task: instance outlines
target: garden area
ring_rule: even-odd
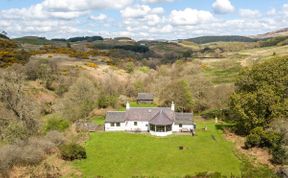
[[[193,137],[189,135],[175,135],[163,138],[158,138],[143,134],[117,133],[92,133],[90,138],[85,145],[88,159],[76,161],[72,163],[75,168],[82,172],[84,177],[93,177],[97,176],[110,177],[152,176],[161,177],[183,177],[189,175],[195,175],[201,172],[220,172],[224,175],[230,175],[241,176],[242,161],[234,154],[234,148],[232,143],[226,141],[223,137],[222,130],[217,130],[213,121],[199,121],[197,124],[197,134]],[[208,130],[204,132],[203,128],[207,126]]]

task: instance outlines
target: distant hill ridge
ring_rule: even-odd
[[[262,34],[257,34],[259,35],[252,36],[253,38],[264,39],[277,37],[282,36],[288,36],[288,28],[285,28],[275,31]]]
[[[86,41],[91,42],[99,40],[101,41],[104,40],[103,37],[99,36],[85,36],[83,37],[74,37],[67,39],[52,39],[52,41],[56,41],[69,42],[75,42]]]
[[[233,36],[204,36],[193,38],[187,39],[187,41],[190,41],[198,44],[202,44],[214,42],[254,42],[258,40],[253,38],[243,36],[239,36],[235,35]]]

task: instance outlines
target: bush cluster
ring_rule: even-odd
[[[72,143],[71,144],[67,144],[60,147],[61,154],[61,158],[64,160],[69,161],[78,160],[82,159],[86,159],[87,157],[85,148],[80,145]]]
[[[273,148],[280,144],[281,138],[281,136],[269,130],[265,130],[261,127],[256,127],[256,128],[252,130],[250,134],[246,137],[245,146],[247,148],[258,147],[262,147]]]
[[[68,120],[58,117],[51,117],[53,118],[49,118],[46,124],[45,129],[46,132],[55,130],[63,132],[64,131],[70,126],[70,124]]]

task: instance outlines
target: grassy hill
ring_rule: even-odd
[[[27,37],[15,38],[14,40],[20,43],[26,43],[36,45],[46,45],[54,43],[50,41],[43,37],[31,36],[25,36]]]
[[[283,28],[285,29],[281,29],[276,31],[266,33],[253,36],[252,36],[253,38],[264,39],[277,37],[282,36],[288,36],[288,28]]]

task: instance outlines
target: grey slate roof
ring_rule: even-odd
[[[117,112],[111,111],[113,112],[107,112],[105,121],[106,123],[117,122],[125,122],[126,119],[125,114],[126,116],[126,112]]]
[[[172,125],[174,121],[174,119],[173,118],[169,118],[169,116],[162,110],[156,114],[149,122],[150,124],[157,125],[161,125],[163,126],[168,125]]]
[[[193,123],[193,119],[192,121],[193,115],[193,113],[183,113],[175,112],[175,123],[178,124],[192,125]]]
[[[156,107],[146,108],[137,107],[126,110],[126,112],[107,112],[106,117],[106,123],[116,122],[135,121],[146,121],[154,125],[171,125],[174,121],[176,125],[177,124],[189,125],[193,124],[193,119],[192,121],[193,113],[178,113],[171,110],[170,108],[166,107],[167,108]]]
[[[126,120],[133,121],[150,121],[152,119],[161,111],[165,112],[168,117],[172,119],[174,118],[174,112],[169,108],[162,108],[158,107],[144,108],[138,107],[140,108],[135,107],[137,108],[130,108],[130,109],[126,111]]]
[[[138,93],[137,101],[138,100],[143,100],[147,101],[148,99],[148,101],[152,100],[153,102],[154,97],[152,93]]]

